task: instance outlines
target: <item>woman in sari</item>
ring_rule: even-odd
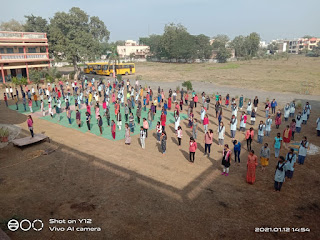
[[[254,150],[251,150],[250,154],[248,155],[247,168],[247,174],[246,181],[251,184],[253,184],[255,181],[256,167],[258,164],[257,157],[254,153]]]

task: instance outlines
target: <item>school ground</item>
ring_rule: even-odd
[[[29,231],[5,232],[13,239],[245,239],[317,239],[320,233],[320,228],[317,220],[320,214],[319,172],[320,168],[319,155],[308,156],[304,166],[296,166],[293,179],[285,182],[280,193],[273,192],[273,180],[276,161],[271,156],[270,163],[265,172],[257,168],[255,185],[246,184],[246,162],[247,154],[244,134],[237,131],[236,138],[242,142],[241,159],[240,167],[232,162],[229,177],[221,176],[221,165],[222,149],[217,146],[217,133],[214,141],[210,158],[204,156],[203,127],[199,129],[197,142],[199,146],[194,164],[188,163],[188,140],[192,132],[186,127],[187,120],[180,121],[183,131],[182,148],[178,149],[173,124],[167,126],[168,139],[167,144],[167,153],[163,156],[156,141],[154,130],[149,133],[145,151],[140,148],[138,135],[132,136],[132,143],[129,147],[124,144],[124,140],[112,141],[88,132],[83,132],[39,118],[34,118],[34,130],[49,135],[52,141],[34,145],[23,149],[19,149],[10,145],[0,150],[0,228],[5,229],[6,222],[14,217],[20,219],[42,219],[46,226],[41,232]],[[64,219],[91,218],[93,223],[85,225],[101,228],[101,232],[49,232],[48,223],[49,218]],[[298,142],[305,134],[311,143],[320,146],[320,142],[315,130],[315,122],[320,113],[320,99],[313,95],[311,103],[313,110],[307,125],[302,128],[302,134],[295,134]],[[21,137],[29,135],[26,125],[26,115],[7,108],[0,102],[0,123],[12,123],[22,127]],[[310,228],[310,233],[279,233],[254,233],[257,227]],[[230,109],[224,111],[223,121],[227,123],[225,143],[231,144],[229,129]],[[209,110],[209,129],[217,130],[217,120],[214,116],[212,100]],[[271,137],[265,137],[265,141],[272,145],[274,136],[278,132],[273,124]],[[258,155],[261,146],[255,140],[252,147]],[[255,91],[251,94],[262,95],[261,99],[271,93]],[[257,122],[265,117],[260,105]],[[304,103],[308,96],[294,95]],[[56,149],[50,155],[41,155],[48,149]],[[227,87],[220,90],[224,92],[236,91]],[[285,126],[284,121],[278,131],[282,133]],[[196,117],[200,118],[199,106],[196,110]],[[287,153],[283,148],[280,155]],[[274,152],[271,146],[272,156]]]

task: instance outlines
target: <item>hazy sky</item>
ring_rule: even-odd
[[[87,12],[91,16],[97,16],[104,21],[108,29],[111,33],[110,38],[111,41],[132,39],[137,40],[142,36],[148,36],[148,34],[161,34],[166,23],[174,22],[183,24],[191,34],[198,34],[202,33],[211,37],[220,34],[226,34],[231,38],[238,35],[246,35],[251,32],[258,32],[263,40],[269,40],[281,38],[289,38],[300,37],[307,34],[314,35],[320,37],[320,17],[319,13],[320,5],[320,0],[306,0],[302,1],[292,0],[222,0],[218,1],[214,0],[118,0],[111,1],[107,0],[8,0],[0,0],[1,9],[6,9],[0,13],[0,21],[7,21],[13,18],[20,21],[24,21],[24,15],[34,14],[49,19],[58,11],[68,11],[71,7],[76,6]]]

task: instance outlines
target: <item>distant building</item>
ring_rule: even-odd
[[[296,40],[285,40],[284,42],[288,43],[287,44],[287,52],[293,54],[298,54],[299,52],[299,39],[294,39]]]
[[[266,41],[260,41],[259,47],[260,46],[262,48],[267,48],[268,47],[268,43],[267,45]]]
[[[146,59],[146,58],[150,51],[150,46],[138,45],[136,41],[130,40],[128,40],[126,41],[124,46],[117,46],[117,51],[120,58],[125,58],[132,57],[138,59]]]
[[[7,81],[11,81],[12,77],[25,77],[29,80],[29,69],[34,68],[43,68],[50,67],[50,60],[48,50],[48,42],[47,38],[46,33],[24,32],[14,32],[0,31],[0,81],[4,83]]]

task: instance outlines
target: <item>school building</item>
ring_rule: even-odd
[[[5,83],[11,81],[12,77],[25,77],[29,80],[29,70],[33,68],[40,69],[50,67],[50,61],[48,49],[48,42],[46,33],[26,32],[16,32],[0,31],[0,82]]]

